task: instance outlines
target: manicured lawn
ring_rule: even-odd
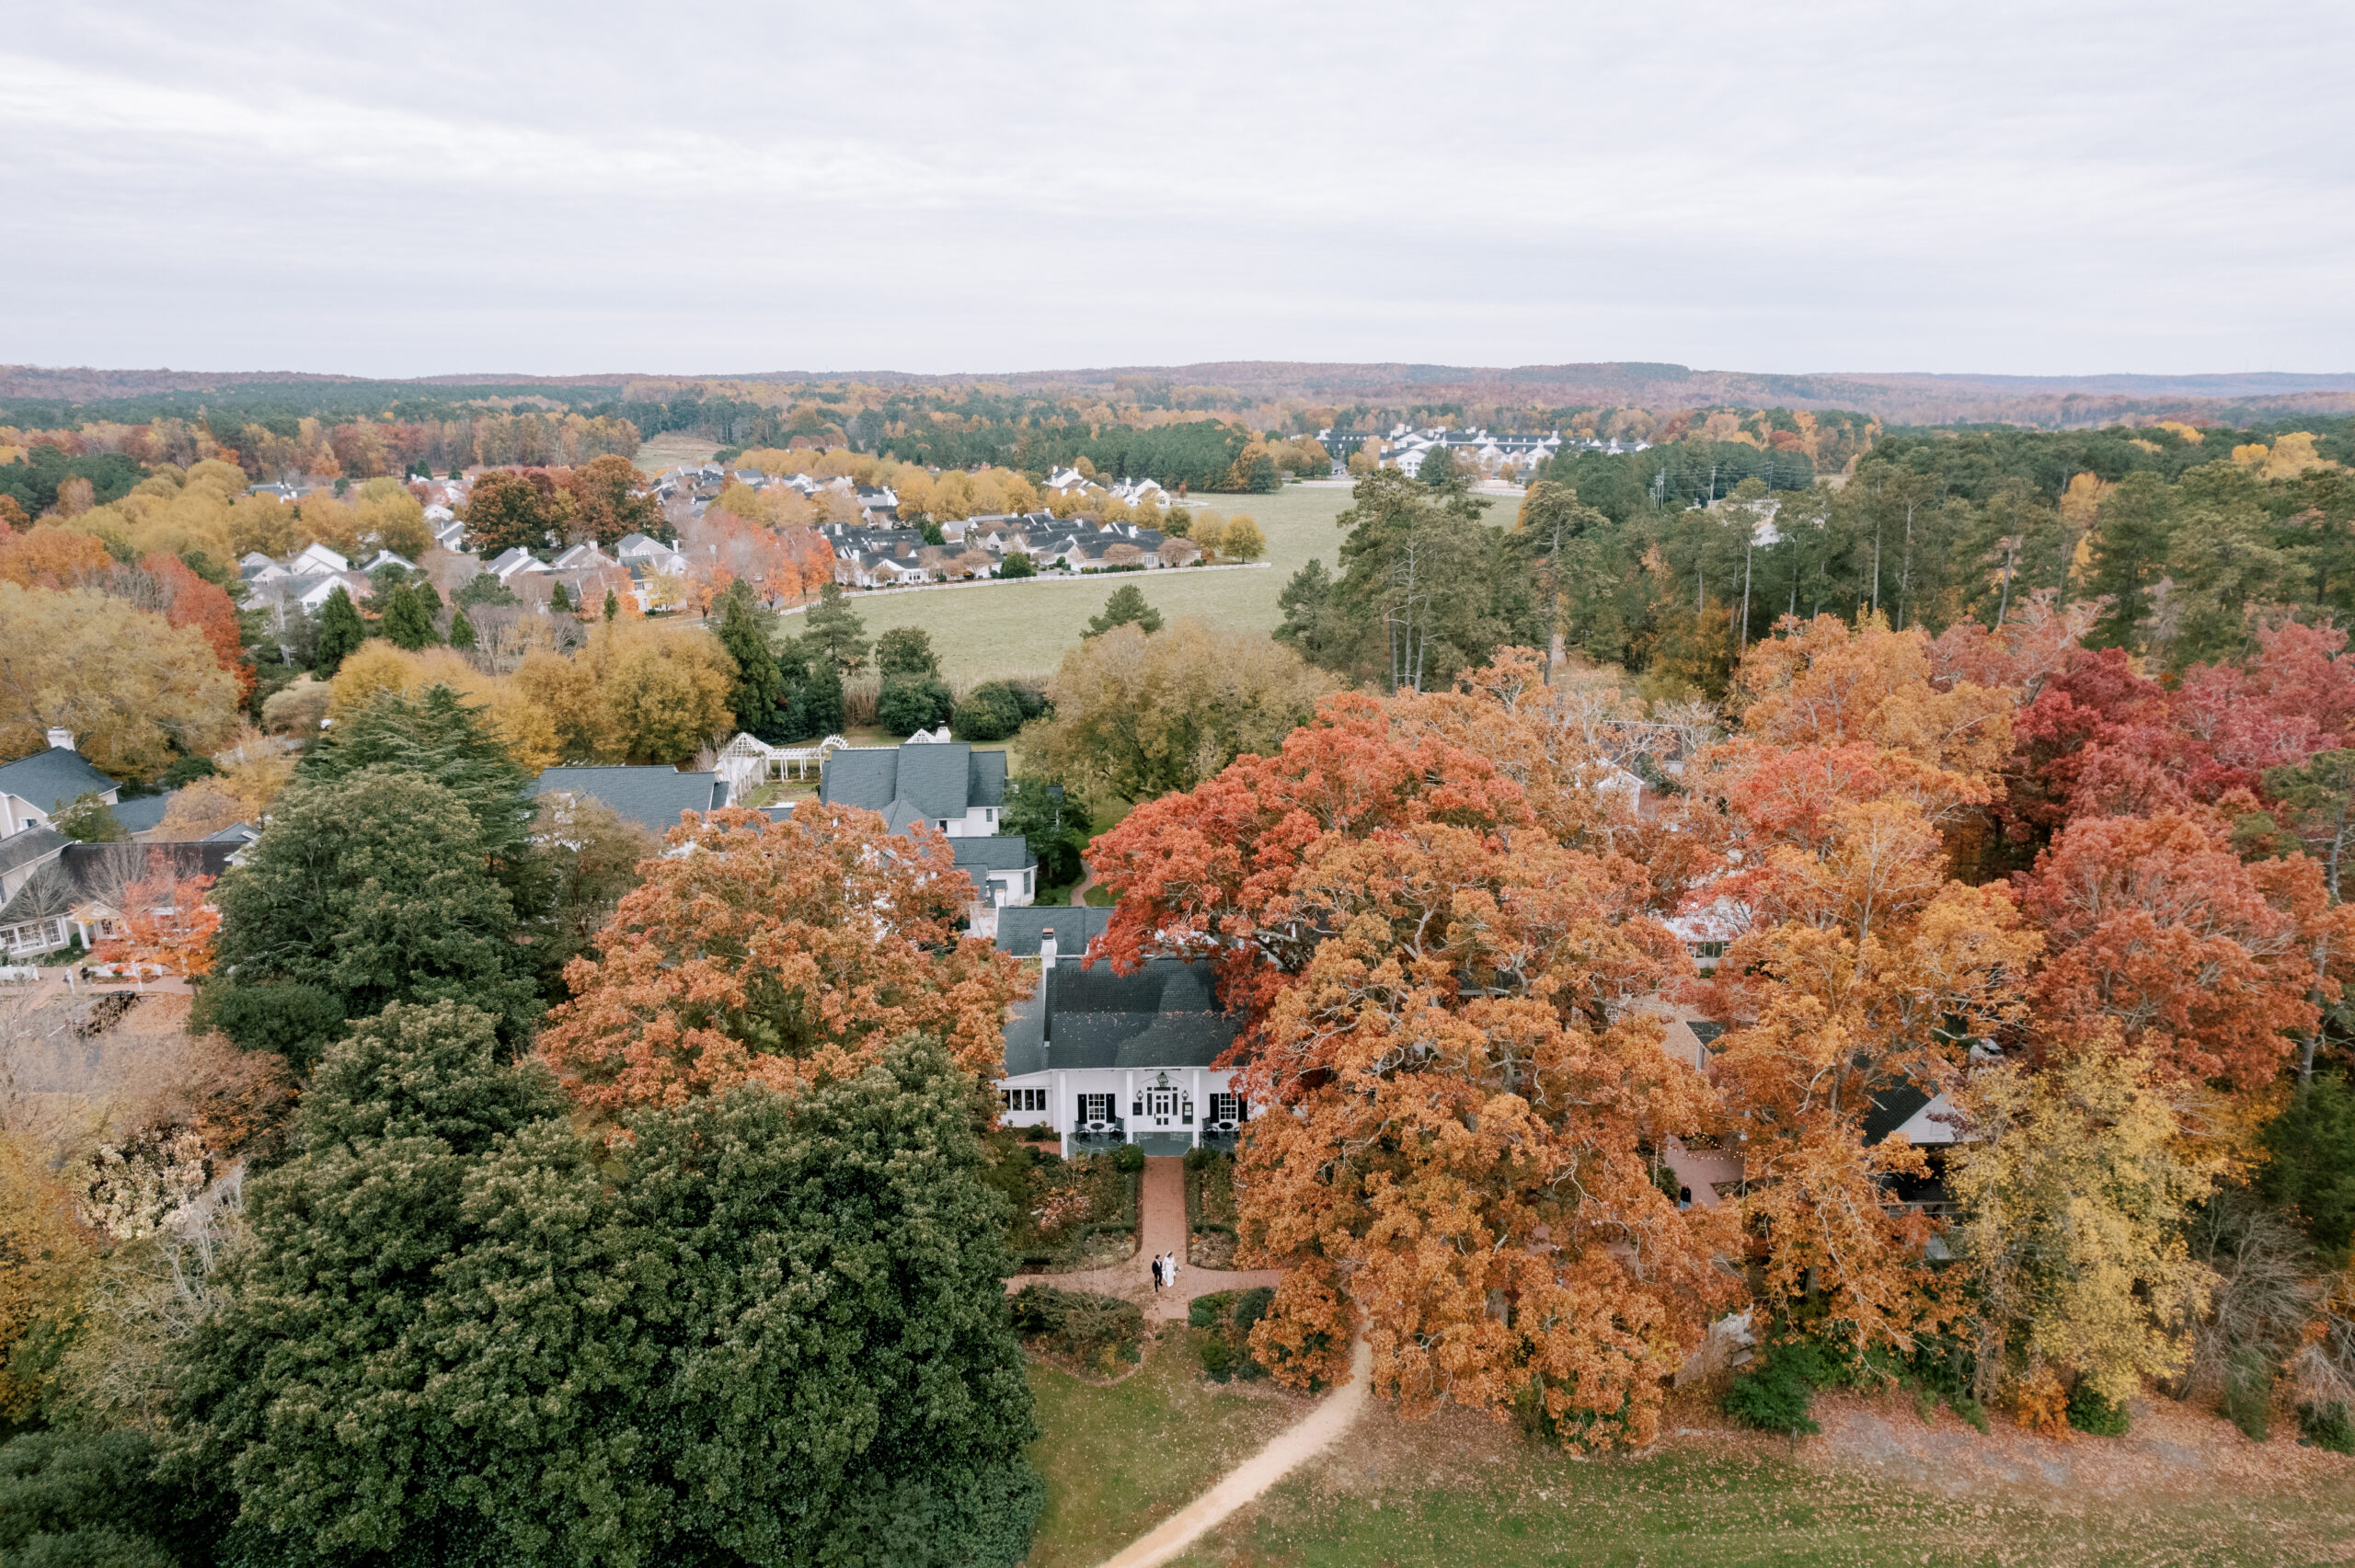
[[[1220,625],[1270,631],[1281,621],[1276,600],[1294,571],[1314,555],[1335,567],[1341,535],[1332,520],[1350,504],[1348,489],[1295,486],[1267,496],[1207,498],[1207,506],[1225,516],[1250,514],[1268,536],[1269,569],[1233,571],[1158,571],[1073,578],[1051,575],[1013,586],[851,597],[871,636],[899,624],[924,627],[942,658],[945,674],[953,683],[970,683],[1001,676],[1050,675],[1115,589],[1133,584],[1169,620],[1190,615]],[[1491,520],[1509,521],[1513,502],[1500,498]]]
[[[2025,1485],[1943,1492],[1785,1457],[1772,1443],[1738,1438],[1668,1447],[1649,1457],[1577,1462],[1499,1432],[1472,1432],[1460,1423],[1417,1429],[1374,1411],[1335,1453],[1286,1481],[1177,1561],[1192,1568],[1384,1568],[1409,1564],[1672,1564],[1679,1568],[1742,1564],[2286,1564],[2343,1560],[2355,1530],[2355,1484],[2343,1480],[2256,1494],[2190,1486],[2154,1495],[2103,1495]]]
[[[1305,1412],[1305,1402],[1215,1390],[1200,1379],[1200,1363],[1181,1329],[1171,1329],[1148,1347],[1143,1368],[1123,1382],[1102,1388],[1035,1362],[1029,1372],[1043,1436],[1031,1453],[1048,1481],[1048,1502],[1028,1562],[1031,1568],[1089,1568],[1170,1515]]]

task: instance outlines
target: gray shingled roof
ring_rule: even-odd
[[[835,752],[822,769],[821,800],[882,812],[895,800],[904,798],[917,816],[935,820],[963,817],[970,808],[1002,807],[1006,778],[1006,755],[1003,750],[979,750],[962,742],[911,742],[890,748],[850,748]]]
[[[116,781],[93,767],[75,751],[61,747],[53,747],[0,767],[0,790],[26,800],[45,815],[52,814],[86,793],[105,793],[117,787]]]
[[[1010,1077],[1051,1070],[1208,1067],[1232,1045],[1237,1024],[1216,1003],[1212,964],[1171,959],[1152,959],[1131,976],[1115,975],[1106,963],[1085,967],[1076,956],[1061,957],[1040,994],[1012,1005],[1005,1033],[1005,1071]],[[1051,1029],[1041,1029],[1047,1006],[1052,1009]]]
[[[534,786],[534,795],[560,791],[580,794],[603,801],[623,818],[638,822],[659,833],[679,825],[681,811],[706,811],[727,804],[727,786],[713,772],[685,773],[661,766],[569,766],[546,769]]]
[[[111,808],[115,818],[126,832],[134,834],[152,830],[159,826],[177,790],[154,795],[121,801]]]
[[[1075,956],[1084,952],[1087,944],[1107,929],[1114,911],[1108,907],[1052,905],[1012,906],[998,912],[996,944],[999,950],[1017,956],[1036,956],[1040,951],[1041,932],[1050,927],[1055,932],[1059,956]]]
[[[57,861],[35,873],[0,912],[0,924],[15,923],[61,912],[87,899],[119,896],[119,890],[129,884],[162,875],[220,876],[242,844],[208,842],[195,843],[67,843]]]
[[[72,841],[63,834],[47,827],[32,827],[0,840],[0,873],[12,872],[26,864],[50,855]]]

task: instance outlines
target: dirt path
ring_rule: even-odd
[[[1274,1436],[1260,1451],[1154,1530],[1107,1560],[1100,1568],[1154,1568],[1171,1560],[1240,1508],[1258,1498],[1292,1471],[1327,1448],[1355,1421],[1367,1401],[1372,1354],[1362,1337],[1353,1344],[1350,1379],[1300,1422]]]
[[[1072,906],[1086,906],[1087,891],[1097,885],[1092,870],[1083,863],[1083,880],[1073,887],[1069,901]]]
[[[1189,1302],[1197,1297],[1221,1291],[1278,1285],[1281,1275],[1276,1270],[1225,1271],[1199,1268],[1184,1264],[1187,1248],[1183,1159],[1179,1157],[1148,1157],[1141,1191],[1141,1243],[1136,1256],[1108,1267],[1074,1273],[1017,1276],[1006,1282],[1009,1292],[1036,1282],[1061,1288],[1116,1296],[1138,1301],[1151,1321],[1184,1322]],[[1151,1282],[1150,1259],[1165,1253],[1175,1253],[1181,1263],[1176,1286],[1155,1292]]]

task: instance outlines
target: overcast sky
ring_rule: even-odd
[[[361,372],[849,370],[977,372],[1254,358],[1512,364],[1636,358],[1717,369],[2084,372],[2355,369],[2355,174],[2349,156],[2355,6],[2170,5],[175,5],[90,0],[17,9],[0,40],[1,361]]]

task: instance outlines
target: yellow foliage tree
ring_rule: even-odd
[[[15,1370],[11,1354],[25,1336],[44,1322],[58,1322],[71,1315],[88,1275],[89,1246],[73,1219],[71,1196],[29,1147],[19,1138],[0,1133],[0,1420],[18,1421],[29,1413],[42,1392],[39,1379]]]
[[[167,764],[175,748],[187,754],[207,753],[228,737],[236,723],[238,683],[224,670],[200,630],[171,626],[163,615],[87,589],[52,591],[0,582],[0,755],[17,758],[42,749],[50,727],[70,729],[91,762],[120,778],[141,777]]]

